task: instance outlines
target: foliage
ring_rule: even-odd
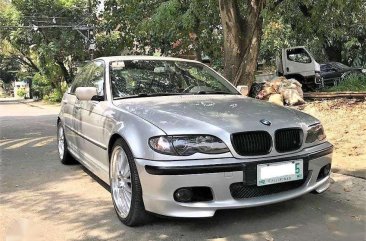
[[[15,80],[16,78],[16,74],[19,70],[20,72],[21,65],[17,60],[17,59],[12,56],[7,56],[1,52],[1,47],[0,49],[0,79],[4,81],[6,83],[10,83],[10,82]]]
[[[284,24],[281,19],[270,19],[266,18],[264,21],[264,25],[261,43],[260,50],[260,60],[264,60],[268,62],[273,65],[275,64],[275,57],[281,53],[281,49],[290,47],[296,45],[291,37],[291,29],[288,25]]]
[[[21,88],[17,89],[17,90],[16,94],[20,97],[25,97],[25,96],[27,93],[25,89],[26,88]]]
[[[47,94],[43,96],[43,99],[50,102],[60,102],[62,99],[63,95],[67,90],[68,86],[66,82],[62,82],[62,83],[60,87],[61,88],[53,89]]]
[[[364,74],[352,74],[348,76],[347,76],[343,81],[339,83],[339,85],[327,89],[327,91],[346,91],[365,92],[366,90],[366,75]]]
[[[69,82],[74,78],[76,66],[89,58],[88,43],[80,33],[71,27],[65,28],[42,28],[34,26],[48,25],[77,26],[88,24],[95,24],[96,50],[94,57],[131,54],[168,55],[200,59],[209,56],[214,69],[223,70],[223,26],[220,17],[219,0],[149,0],[145,1],[131,0],[104,0],[104,12],[98,15],[97,0],[91,0],[91,15],[87,0],[0,0],[0,78],[7,82],[26,76],[33,76],[33,93],[55,100],[60,99],[62,82]],[[260,48],[260,59],[272,64],[282,48],[299,45],[306,45],[319,63],[334,60],[355,66],[366,66],[366,21],[365,14],[366,8],[364,0],[292,0],[269,0],[259,17],[263,19],[263,25]],[[237,1],[241,18],[246,20],[250,13],[250,6],[244,1]],[[245,31],[240,37],[242,41],[247,41],[249,33]],[[23,28],[10,28],[1,26],[23,26]],[[248,25],[247,20],[238,24]],[[81,32],[86,35],[86,31]]]
[[[89,20],[85,18],[87,11],[86,4],[87,0],[29,0],[25,1],[21,0],[14,0],[9,4],[4,4],[3,11],[0,12],[1,25],[8,26],[25,26],[22,28],[0,28],[1,40],[10,44],[11,48],[10,54],[16,57],[22,64],[28,68],[26,71],[30,71],[34,73],[40,73],[48,78],[52,87],[57,87],[62,80],[70,82],[74,76],[73,67],[75,61],[84,61],[88,56],[88,52],[85,50],[86,46],[84,37],[72,27]],[[57,25],[67,27],[53,27]]]
[[[222,54],[221,48],[222,42],[219,14],[217,1],[214,0],[204,1],[195,0],[191,1],[167,0],[169,1],[155,0],[147,1],[125,0],[106,0],[105,5],[104,17],[102,29],[113,39],[118,39],[121,46],[126,47],[130,53],[139,54],[153,54],[158,50],[164,55],[189,55],[196,54],[201,55],[202,52],[215,60],[221,58]]]
[[[266,13],[267,22],[280,22],[284,24],[287,33],[285,38],[291,42],[291,45],[306,45],[310,50],[319,62],[333,61],[342,62],[351,66],[361,66],[366,64],[366,19],[364,14],[366,10],[365,0],[320,0],[316,1],[310,0],[294,0],[292,1],[283,1],[274,11]],[[280,31],[277,36],[272,36],[279,41],[283,36]]]
[[[93,7],[94,11],[91,15],[87,6],[89,0],[14,0],[10,2],[2,0],[0,2],[0,48],[1,52],[0,57],[0,67],[4,66],[7,76],[0,70],[0,78],[10,81],[16,78],[24,75],[33,77],[32,93],[41,98],[47,96],[53,100],[60,99],[61,93],[60,89],[63,81],[70,83],[74,76],[75,63],[84,61],[89,58],[88,45],[84,35],[87,35],[86,31],[79,30],[75,30],[74,26],[77,26],[94,23],[96,10],[95,1]],[[18,72],[16,74],[8,75],[11,68]],[[1,26],[25,26],[21,28],[7,27],[1,27]],[[11,62],[13,66],[8,65]]]
[[[51,93],[52,89],[51,85],[48,79],[45,75],[41,75],[40,73],[36,73],[33,77],[32,82],[32,92],[34,97],[41,99],[45,96]]]

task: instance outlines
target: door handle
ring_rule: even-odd
[[[289,67],[286,67],[286,71],[289,72]]]
[[[75,105],[75,107],[74,105],[75,109],[80,109],[81,107],[81,105]]]
[[[68,101],[63,99],[62,101],[65,105],[66,103],[67,105]]]

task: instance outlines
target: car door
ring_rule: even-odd
[[[69,147],[75,156],[79,157],[77,141],[78,138],[76,130],[76,121],[78,113],[77,105],[79,101],[75,95],[75,91],[78,86],[82,86],[86,78],[87,71],[87,67],[82,67],[78,72],[70,88],[67,93],[62,100],[63,107],[63,111],[65,130],[66,139]]]
[[[80,152],[87,163],[85,164],[99,176],[102,176],[108,178],[108,167],[109,169],[107,147],[110,134],[106,125],[109,123],[105,113],[108,106],[107,99],[105,93],[105,63],[100,59],[89,64],[87,70],[87,80],[84,82],[83,87],[96,87],[98,95],[89,101],[77,101],[76,106],[76,128],[80,135],[79,142]]]
[[[284,71],[284,75],[299,74],[303,76],[313,76],[315,73],[315,62],[312,56],[311,55],[305,48],[301,47],[297,47],[293,48],[289,48],[285,50],[284,51],[283,55]]]

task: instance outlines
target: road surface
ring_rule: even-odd
[[[38,240],[42,241],[81,240],[203,240],[230,241],[238,240],[265,241],[316,241],[339,240],[356,241],[365,240],[366,192],[366,180],[333,173],[333,183],[329,191],[321,195],[308,194],[297,199],[269,206],[247,209],[218,211],[213,218],[195,219],[154,218],[151,224],[135,228],[126,227],[120,222],[114,212],[109,192],[79,165],[65,166],[59,163],[56,146],[56,118],[59,107],[33,103],[0,103],[0,236],[0,240]]]

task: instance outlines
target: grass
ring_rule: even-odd
[[[345,78],[339,85],[331,87],[325,91],[334,92],[346,91],[361,92],[366,92],[366,75],[364,74],[352,74]]]

